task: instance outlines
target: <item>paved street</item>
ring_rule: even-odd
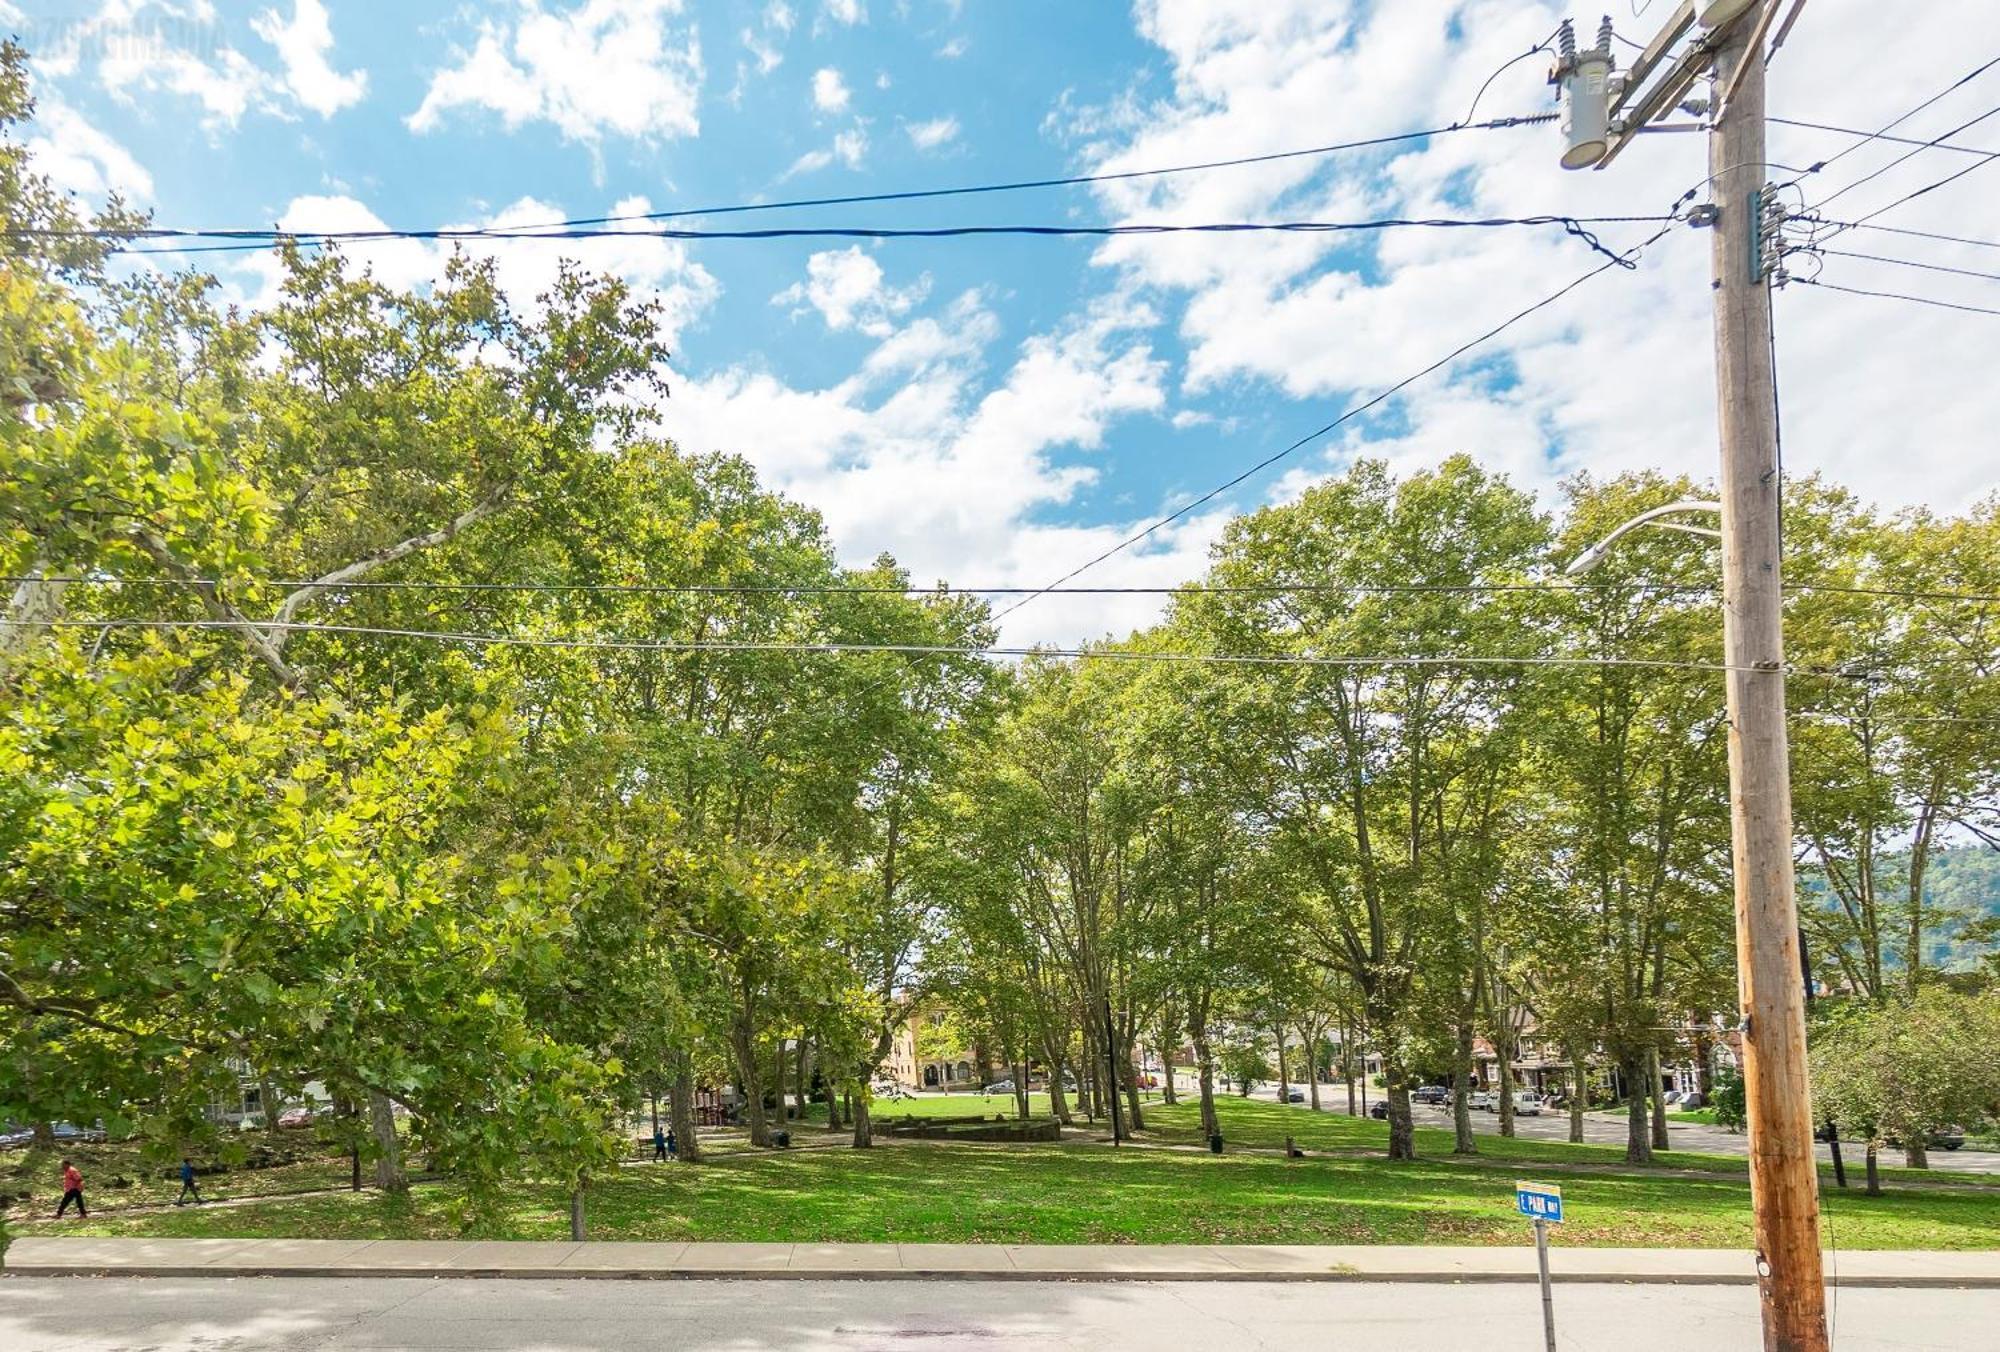
[[[664,1349],[919,1349],[954,1352],[1008,1347],[1149,1352],[1168,1347],[1354,1349],[1359,1352],[1406,1346],[1478,1346],[1484,1352],[1541,1352],[1538,1297],[1534,1285],[1172,1283],[1107,1285],[1029,1282],[822,1282],[229,1279],[6,1279],[0,1282],[0,1346],[51,1352],[91,1349],[413,1349],[494,1349],[542,1352],[605,1347]],[[1619,1352],[1749,1352],[1759,1346],[1755,1291],[1748,1287],[1639,1287],[1564,1285],[1556,1288],[1559,1343],[1565,1349],[1619,1348]],[[2000,1290],[1851,1290],[1838,1293],[1835,1344],[1846,1352],[1966,1352],[1991,1348]]]
[[[1742,1134],[1707,1125],[1669,1123],[1669,1138],[1675,1149],[1740,1155],[1747,1154],[1747,1138]],[[2000,1152],[1963,1148],[1957,1151],[1931,1150],[1928,1160],[1935,1172],[2000,1172]],[[1535,1117],[1517,1117],[1516,1135],[1529,1139],[1568,1141],[1568,1113],[1551,1112]],[[1626,1120],[1623,1112],[1589,1112],[1585,1118],[1585,1137],[1588,1142],[1621,1145],[1626,1141]],[[1413,1106],[1415,1124],[1450,1130],[1452,1120],[1449,1107]],[[1321,1111],[1345,1114],[1348,1109],[1344,1085],[1321,1085]],[[1472,1121],[1476,1135],[1497,1135],[1500,1127],[1497,1113],[1473,1112]],[[1859,1146],[1844,1145],[1843,1156],[1849,1167],[1858,1171],[1863,1163]],[[1274,1102],[1278,1093],[1275,1085],[1265,1084],[1254,1090],[1252,1096]],[[1880,1161],[1886,1166],[1902,1166],[1901,1152],[1888,1152]],[[1818,1148],[1821,1160],[1831,1161],[1830,1148],[1822,1144]],[[1379,1091],[1370,1088],[1370,1104],[1379,1097]],[[1293,1105],[1303,1111],[1310,1111],[1309,1105]]]

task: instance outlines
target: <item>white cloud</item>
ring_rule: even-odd
[[[758,75],[767,75],[783,63],[783,52],[774,44],[763,40],[752,30],[746,28],[741,31],[741,41],[755,60]]]
[[[699,130],[697,105],[704,71],[698,35],[694,27],[672,28],[664,20],[683,11],[683,0],[592,0],[564,12],[546,11],[541,0],[520,0],[518,17],[511,22],[483,22],[472,51],[459,53],[456,63],[435,72],[421,106],[406,120],[413,131],[428,132],[440,125],[445,114],[459,107],[484,108],[499,114],[509,130],[532,120],[547,120],[568,139],[595,145],[606,133],[632,137],[694,136]]]
[[[822,112],[837,113],[846,110],[850,102],[850,92],[837,69],[827,67],[816,70],[812,82],[812,95],[815,106]]]
[[[866,12],[861,0],[824,0],[823,11],[828,18],[842,25],[851,26],[864,22],[866,18]]]
[[[1299,401],[1302,430],[1400,379],[1602,261],[1558,228],[1234,238],[1226,250],[1202,239],[1114,240],[1095,257],[1120,280],[1167,305],[1187,346],[1186,389],[1272,389]],[[1138,0],[1137,24],[1168,63],[1169,95],[1092,110],[1061,105],[1051,130],[1083,138],[1089,168],[1111,170],[1294,149],[1330,126],[1345,140],[1453,122],[1499,63],[1550,29],[1563,11],[1546,0],[1455,0],[1434,7],[1351,0]],[[1507,469],[1521,485],[1543,492],[1579,468],[1602,474],[1644,465],[1709,477],[1716,469],[1707,235],[1676,228],[1631,273],[1615,269],[1392,402],[1376,436],[1359,431],[1299,463],[1321,474],[1365,451],[1414,466],[1462,449]],[[1958,506],[1992,489],[1990,407],[1982,397],[1991,343],[1979,317],[1796,287],[1778,297],[1787,469],[1825,472],[1877,500]],[[1553,130],[1533,127],[1442,136],[1406,147],[1103,185],[1099,201],[1114,219],[1190,221],[1290,217],[1605,215],[1656,212],[1705,174],[1700,136],[1645,138],[1603,174],[1559,170]],[[1947,33],[1971,49],[2000,43],[2000,9],[1969,5],[1885,30],[1864,0],[1821,0],[1771,67],[1772,105],[1798,117],[1879,126],[1944,84],[1928,54]],[[2000,179],[1969,178],[1886,219],[1937,230],[2000,212]],[[1482,116],[1541,111],[1549,97],[1534,63],[1520,63],[1486,92]],[[1865,211],[1951,171],[1934,150],[1835,205]],[[1851,141],[1774,125],[1771,158],[1810,165]],[[1890,161],[1899,149],[1868,147],[1802,187],[1812,200]],[[1828,257],[1826,279],[1896,290],[1925,289],[1888,269]],[[1898,130],[1928,138],[1979,110],[1972,95],[1943,102]],[[1954,265],[1971,250],[1896,240],[1878,251]],[[1597,227],[1607,244],[1624,248],[1652,231],[1636,224]],[[1659,20],[1620,17],[1619,31],[1644,41]]]
[[[92,125],[72,107],[50,96],[40,95],[32,127],[35,133],[25,143],[35,171],[47,175],[56,186],[90,199],[101,199],[115,192],[130,200],[143,201],[153,196],[153,177],[122,145]]]
[[[660,238],[645,222],[631,219],[652,210],[646,197],[630,197],[613,202],[607,215],[623,219],[609,235],[556,242],[529,238],[461,240],[456,243],[402,239],[374,241],[349,246],[354,258],[389,286],[405,289],[426,288],[441,276],[454,246],[473,256],[493,259],[501,289],[517,307],[533,310],[536,297],[554,286],[562,259],[574,259],[586,269],[625,278],[637,298],[659,303],[659,335],[670,345],[716,301],[722,289],[707,269],[689,257],[685,242]],[[370,207],[350,195],[326,195],[294,197],[276,221],[280,229],[299,231],[368,231],[388,228]],[[448,228],[485,227],[523,232],[564,219],[570,214],[560,205],[525,196],[485,217],[451,224]],[[269,255],[254,255],[241,266],[260,285],[245,298],[253,306],[270,305],[280,270]]]
[[[969,50],[969,42],[964,36],[958,36],[949,40],[938,49],[937,54],[941,59],[952,60],[960,58]]]
[[[939,147],[955,139],[959,134],[960,126],[955,117],[946,116],[924,122],[907,124],[905,129],[913,145],[920,151],[928,151]]]
[[[776,304],[806,305],[819,312],[830,330],[854,329],[869,337],[886,338],[894,331],[893,317],[903,314],[924,297],[930,284],[927,276],[906,289],[887,287],[881,266],[857,245],[844,250],[816,252],[808,259],[807,278],[778,293],[772,299]]]
[[[284,83],[297,102],[325,117],[362,99],[367,86],[366,71],[337,72],[328,60],[334,44],[327,10],[320,0],[296,0],[289,24],[274,10],[266,11],[252,20],[252,30],[276,49],[284,65]]]
[[[773,0],[764,10],[764,23],[767,28],[780,33],[789,34],[793,29],[795,22],[795,15],[789,5],[782,0]]]
[[[965,293],[938,314],[911,318],[902,328],[870,325],[881,341],[853,375],[821,389],[795,389],[763,370],[739,366],[700,376],[678,375],[662,417],[668,433],[687,451],[732,450],[751,459],[769,483],[821,509],[843,556],[860,562],[888,549],[923,579],[943,578],[974,585],[1037,585],[1135,530],[1133,521],[1081,525],[1050,522],[1042,514],[1070,501],[1097,473],[1088,460],[1117,420],[1162,409],[1167,367],[1138,335],[1157,318],[1140,305],[1102,303],[1019,346],[1002,380],[982,394],[981,359],[998,334],[998,323],[978,293]],[[1008,642],[1064,641],[1145,622],[1157,610],[1157,598],[1046,598],[1005,625]],[[1221,517],[1202,514],[1106,564],[1103,580],[1134,585],[1177,580],[1196,570]],[[845,321],[859,330],[866,297],[886,288],[871,259],[850,250],[820,272],[862,300]]]
[[[183,6],[163,0],[105,0],[95,15],[53,24],[48,39],[33,53],[38,74],[62,79],[91,68],[100,86],[121,102],[135,103],[138,95],[163,92],[193,99],[203,108],[203,125],[211,129],[234,127],[248,111],[283,112],[280,81],[222,38],[213,10],[204,0]]]

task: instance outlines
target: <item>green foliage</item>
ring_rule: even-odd
[[[1743,1130],[1748,1122],[1743,1081],[1740,1075],[1724,1072],[1716,1075],[1710,1105],[1716,1124],[1735,1130]]]
[[[2000,1110],[2000,1071],[1991,1052],[2000,1036],[2000,994],[1965,995],[1938,987],[1925,987],[1912,998],[1877,1004],[1855,1003],[1827,1014],[1812,1039],[1811,1064],[1816,1112],[1838,1124],[1844,1135],[1877,1146],[1893,1142],[1920,1149],[1931,1135],[1947,1128],[1971,1126]]]

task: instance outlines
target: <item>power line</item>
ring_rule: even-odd
[[[803,655],[895,655],[925,657],[1053,658],[1222,665],[1334,668],[1393,667],[1490,667],[1631,668],[1715,672],[1763,669],[1695,659],[1541,654],[1409,654],[1213,653],[1089,647],[900,644],[799,640],[690,640],[564,637],[296,622],[261,625],[254,622],[136,618],[89,620],[63,618],[46,621],[0,619],[0,626],[112,630],[144,628],[171,631],[232,632],[248,628],[369,637],[396,638],[474,646],[578,650],[695,653],[789,653]],[[1854,663],[1833,667],[1786,666],[1786,675],[1847,680],[1867,676]]]
[[[2000,273],[1987,272],[1961,268],[1909,259],[1836,249],[1814,249],[1813,252],[1831,256],[1895,265],[1992,281],[2000,281]]]
[[[1424,667],[1548,666],[1559,667],[1620,667],[1717,672],[1733,670],[1728,664],[1686,659],[1595,656],[1575,657],[1546,654],[1269,654],[1203,653],[1107,648],[1005,647],[982,645],[938,645],[789,640],[760,641],[574,638],[296,622],[263,625],[233,621],[128,618],[107,620],[58,619],[49,621],[0,620],[10,626],[113,630],[123,628],[227,632],[251,629],[409,639],[464,645],[592,650],[710,653],[884,654],[917,656],[1040,657],[1231,665],[1353,668],[1375,666]],[[1800,671],[1808,675],[1842,675],[1847,673]]]
[[[1873,132],[1827,123],[1769,115],[1766,119],[1768,123],[1857,137],[1864,141],[1879,141],[1893,144],[1934,149],[1975,156],[1999,153],[1982,148],[1950,144]],[[1830,159],[1816,163],[1806,169],[1804,173],[1818,173],[1834,160]],[[1860,146],[1854,146],[1839,153],[1843,155]]]
[[[2000,56],[1985,62],[1936,94],[1899,116],[1890,120],[1874,133],[1851,133],[1864,137],[1826,160],[1817,163],[1799,177],[1818,173],[1874,140],[1884,138],[1887,133],[1971,82],[2000,63]],[[1936,143],[1926,142],[1925,147]]]
[[[1925,186],[1908,193],[1858,218],[1855,225],[1864,225],[1883,214],[1908,202],[1944,187],[2000,159],[2000,154],[1989,154],[1983,158]],[[2000,106],[1996,106],[1994,112],[2000,112]]]
[[[940,188],[716,205],[651,212],[580,217],[520,226],[368,232],[303,232],[317,235],[364,234],[388,238],[494,238],[533,237],[547,231],[581,231],[595,227],[801,208],[876,204],[1090,185],[1256,165],[1398,144],[1463,131],[1502,129],[1546,123],[1556,117],[1555,112],[1493,119],[1480,123],[1466,122],[1304,148],[1177,165],[1092,174],[984,183]],[[84,229],[57,233],[116,238],[157,237],[173,234],[207,238],[263,238],[291,233],[259,230],[201,229],[145,234]]]
[[[1840,230],[1863,229],[1910,237],[1984,248],[2000,248],[2000,240],[1989,240],[1879,224],[1871,221],[1836,221],[1823,222]]]
[[[0,575],[0,586],[35,582],[82,586],[156,586],[186,588],[261,586],[283,590],[456,592],[541,594],[786,595],[877,595],[933,597],[1074,595],[1078,596],[1175,595],[1186,594],[1276,596],[1294,595],[1603,594],[1634,591],[1657,594],[1713,595],[1721,589],[1715,583],[1607,583],[1539,581],[1437,584],[1299,583],[1229,584],[1190,583],[1148,586],[1048,587],[1019,586],[740,583],[695,584],[635,583],[498,582],[362,579],[333,582],[262,577],[182,577],[81,574],[59,575]],[[2000,603],[2000,593],[1931,589],[1905,589],[1791,580],[1782,589],[1793,594],[1837,594],[1914,600]]]
[[[1640,244],[1586,272],[1426,366],[1345,411],[1331,421],[1254,464],[1237,475],[1164,516],[1056,579],[1049,585],[1015,602],[994,617],[997,621],[1150,536],[1380,404],[1539,311],[1550,306],[1590,280],[1615,267],[1635,268],[1634,258],[1672,229],[1669,224]]]
[[[1989,315],[2000,316],[2000,309],[1966,304],[1927,297],[1850,287],[1815,279],[1798,278],[1799,284],[1856,295],[1897,300],[1959,311]]]
[[[1367,232],[1401,228],[1458,229],[1559,226],[1606,253],[1586,226],[1631,223],[1651,224],[1673,219],[1662,215],[1575,217],[1547,214],[1534,216],[1482,218],[1382,218],[1353,221],[1293,221],[1172,224],[1070,225],[1018,224],[923,227],[880,227],[813,226],[728,230],[668,229],[639,232],[611,229],[585,229],[501,235],[476,231],[228,232],[226,242],[146,248],[118,245],[111,251],[132,256],[257,251],[287,243],[307,246],[367,244],[408,241],[462,241],[555,242],[611,238],[619,239],[654,238],[687,241],[765,241],[795,239],[897,240],[1000,237],[1091,238],[1193,234],[1292,233],[1313,234]],[[141,231],[137,237],[148,241],[211,238],[198,230]]]
[[[1841,187],[1813,205],[1812,211],[1822,210],[1831,202],[1887,173],[1927,149],[1935,148],[1941,142],[1979,123],[2000,113],[2000,104],[1988,110],[1931,140],[1911,149],[1872,172]],[[1968,166],[1944,181],[1948,182],[1978,167],[1987,161],[1983,159],[1978,163]],[[1934,184],[1908,196],[1913,197],[1942,184]],[[1891,203],[1890,208],[1909,198],[1906,197]],[[1890,207],[1883,207],[1871,215],[1886,211]]]

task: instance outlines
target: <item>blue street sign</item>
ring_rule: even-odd
[[[1516,1200],[1519,1212],[1532,1220],[1550,1223],[1562,1223],[1564,1219],[1561,1192],[1558,1186],[1517,1181]]]

